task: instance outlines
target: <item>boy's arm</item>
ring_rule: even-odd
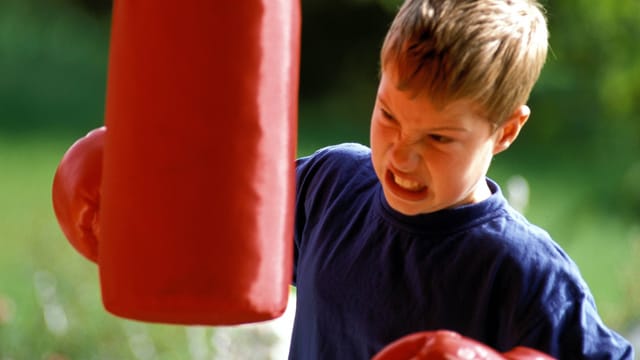
[[[332,190],[341,181],[337,178],[349,178],[353,176],[353,172],[358,163],[354,159],[369,162],[370,150],[365,146],[354,143],[343,143],[322,148],[309,155],[296,160],[296,177],[294,245],[294,269],[293,284],[297,284],[297,270],[298,258],[305,245],[304,239],[309,217],[321,216],[318,211],[330,205]]]
[[[294,249],[293,270],[292,285],[296,286],[297,282],[297,268],[299,253],[299,249],[301,245],[302,234],[306,223],[305,200],[305,194],[307,174],[311,160],[311,156],[296,159],[296,182],[294,217]]]
[[[621,359],[630,360],[634,359],[633,349],[628,341],[605,325],[597,312],[594,300],[587,287],[571,291],[576,288],[569,283],[549,281],[547,296],[541,297],[537,303],[537,310],[529,311],[520,326],[521,337],[517,344],[534,347],[547,352],[561,359]]]
[[[556,348],[560,358],[572,358],[597,359],[604,358],[633,360],[634,356],[632,348],[628,341],[605,325],[597,313],[593,300],[590,295],[584,295],[580,300],[569,305],[569,309],[548,315],[553,319],[558,319],[555,331],[550,331],[548,336],[552,347]],[[536,332],[544,331],[542,326],[528,335],[536,337]],[[525,343],[529,340],[525,338]]]

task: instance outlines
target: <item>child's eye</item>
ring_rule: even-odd
[[[453,141],[454,140],[448,137],[436,134],[432,134],[428,136],[434,141],[438,143],[442,143],[444,144],[449,143]]]
[[[391,114],[382,108],[380,108],[380,112],[383,118],[388,121],[395,121],[395,120]]]

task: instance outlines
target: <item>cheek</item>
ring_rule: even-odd
[[[492,153],[493,148],[490,146],[485,146],[482,150],[478,152],[478,155],[475,159],[475,167],[477,172],[486,173],[490,165],[491,161],[493,157],[493,151]]]
[[[370,136],[371,158],[373,165],[374,169],[379,177],[382,176],[384,165],[384,155],[387,144],[385,132],[383,128],[372,123],[370,130]]]
[[[377,153],[382,153],[385,146],[386,141],[386,137],[387,137],[383,128],[374,122],[372,122],[370,129],[370,143],[372,152]]]
[[[380,127],[374,117],[371,119],[370,130],[370,134],[372,138],[377,137],[380,132]]]
[[[450,186],[462,186],[467,183],[475,180],[482,171],[486,162],[483,156],[470,156],[464,149],[457,149],[446,152],[440,151],[432,151],[427,155],[429,160],[427,162],[430,173],[436,174],[435,178],[438,178],[444,184]]]
[[[473,183],[477,182],[480,178],[484,178],[489,167],[491,161],[491,157],[490,153],[485,153],[484,151],[478,150],[479,152],[474,156],[466,159],[458,163],[461,166],[457,169],[461,175],[460,179],[465,183]]]

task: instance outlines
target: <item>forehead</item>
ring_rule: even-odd
[[[389,107],[391,111],[402,113],[412,112],[414,113],[437,114],[444,119],[470,119],[488,121],[486,113],[480,105],[469,99],[455,99],[443,101],[435,101],[439,97],[431,95],[426,89],[412,88],[410,89],[401,87],[398,83],[394,71],[386,71],[382,70],[381,77],[377,97],[380,102]]]

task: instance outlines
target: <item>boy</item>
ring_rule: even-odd
[[[448,329],[477,340],[504,352],[518,345],[532,347],[562,359],[633,359],[633,349],[624,339],[601,323],[589,290],[574,263],[544,231],[531,224],[508,205],[497,184],[485,177],[493,156],[511,146],[531,113],[525,103],[546,59],[548,33],[541,6],[531,0],[406,0],[393,22],[381,50],[381,77],[371,121],[371,149],[352,143],[325,148],[297,162],[297,183],[294,278],[297,289],[297,307],[290,354],[291,359],[368,359],[386,345],[403,336],[418,331]]]

